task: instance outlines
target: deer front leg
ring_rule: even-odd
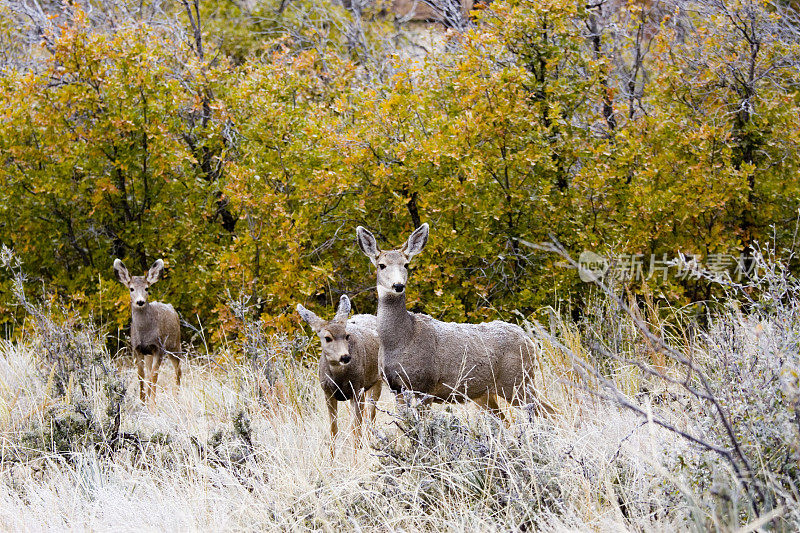
[[[152,355],[149,393],[151,402],[155,405],[156,387],[158,379],[158,374],[162,360],[162,353],[158,351]]]
[[[355,443],[356,447],[360,447],[361,443],[362,409],[365,397],[366,396],[365,391],[361,391],[353,396],[351,400],[351,407],[353,415],[353,431],[355,439]]]
[[[144,355],[137,351],[134,353],[137,369],[138,377],[140,388],[140,399],[143,404],[146,403],[146,385],[145,374]]]
[[[338,401],[331,395],[326,395],[326,400],[329,418],[331,439],[330,440],[330,451],[332,457],[335,452],[335,440],[338,432],[337,415]]]
[[[376,407],[382,391],[382,381],[379,381],[369,389],[366,394],[366,404],[365,409],[366,418],[370,423],[374,421],[376,413]]]

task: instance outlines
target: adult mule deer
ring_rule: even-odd
[[[537,347],[520,326],[500,321],[478,324],[442,322],[427,315],[409,312],[406,307],[406,287],[409,263],[426,246],[429,230],[427,222],[415,230],[401,248],[387,251],[379,250],[374,235],[360,225],[357,229],[359,247],[377,268],[377,290],[378,294],[377,327],[380,344],[380,358],[384,377],[394,393],[407,390],[426,395],[430,400],[454,402],[472,400],[502,417],[498,397],[516,405],[532,403],[540,410],[554,412],[545,400],[536,397],[533,390],[533,373],[538,355]]]
[[[130,290],[132,320],[131,325],[131,343],[134,351],[140,386],[140,399],[144,403],[149,399],[154,404],[159,369],[164,355],[170,358],[174,366],[177,386],[180,386],[181,374],[179,354],[180,350],[180,324],[178,315],[172,305],[158,302],[148,302],[149,287],[160,279],[165,265],[161,259],[154,262],[145,276],[131,276],[121,260],[115,258],[114,269],[120,282]]]
[[[381,393],[382,385],[378,365],[378,353],[379,345],[375,315],[358,314],[348,319],[351,308],[350,299],[342,294],[336,315],[329,321],[325,321],[301,305],[297,305],[298,312],[320,338],[322,348],[319,363],[319,374],[320,384],[325,396],[329,414],[332,452],[338,430],[337,419],[338,402],[350,400],[354,421],[354,432],[357,446],[360,442],[362,418],[365,412],[368,420],[373,421],[375,414],[375,405]]]

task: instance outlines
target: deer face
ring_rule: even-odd
[[[317,333],[321,342],[323,355],[331,366],[344,365],[348,365],[352,361],[349,345],[350,335],[347,333],[345,324],[333,321],[329,321]]]
[[[133,276],[128,286],[130,291],[131,303],[134,306],[139,307],[143,307],[147,305],[147,299],[150,285],[144,276]]]
[[[160,259],[153,264],[145,276],[130,276],[128,271],[124,264],[117,258],[114,263],[114,269],[120,282],[130,290],[131,304],[133,308],[145,308],[148,304],[147,299],[150,286],[160,279],[164,266],[163,261]]]
[[[297,304],[297,310],[301,317],[310,325],[321,341],[323,355],[331,366],[346,365],[351,362],[351,357],[349,344],[350,336],[346,331],[347,321],[351,308],[350,299],[345,295],[341,295],[338,309],[334,318],[329,321],[325,321],[301,305]]]
[[[408,278],[410,258],[403,251],[393,250],[386,252],[381,252],[378,256],[375,262],[377,269],[377,285],[379,289],[391,293],[402,294],[405,290]]]
[[[407,241],[400,249],[388,251],[379,251],[375,238],[372,233],[360,226],[357,229],[358,242],[362,250],[377,268],[377,286],[379,297],[392,294],[399,295],[404,293],[409,274],[409,263],[413,257],[423,250],[427,242],[429,230],[428,224],[424,223],[410,235]]]

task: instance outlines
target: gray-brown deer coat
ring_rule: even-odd
[[[309,324],[320,339],[322,349],[319,361],[319,375],[320,385],[324,393],[329,413],[332,451],[334,440],[338,431],[337,414],[338,402],[350,401],[354,420],[354,433],[358,444],[360,440],[362,421],[365,413],[368,420],[373,420],[375,415],[375,405],[381,393],[382,385],[378,364],[379,341],[377,331],[377,321],[374,315],[359,314],[347,319],[351,308],[350,299],[345,295],[341,296],[337,313],[331,321],[325,321],[301,305],[297,304],[297,310],[303,319]]]
[[[154,403],[159,370],[162,360],[165,355],[173,362],[176,376],[176,382],[179,387],[181,378],[180,359],[180,321],[177,313],[171,304],[148,301],[149,287],[160,279],[165,265],[160,258],[153,264],[145,276],[131,276],[121,260],[115,258],[114,269],[119,281],[129,289],[131,300],[131,343],[135,357],[140,386],[140,399],[144,403],[149,399]]]
[[[403,248],[381,252],[373,235],[363,227],[357,227],[358,242],[362,250],[377,268],[378,309],[377,317],[382,373],[393,392],[408,390],[422,394],[432,401],[459,401],[472,400],[502,415],[496,399],[501,398],[514,404],[532,403],[548,412],[553,410],[543,399],[537,397],[533,389],[533,374],[538,364],[538,348],[520,326],[500,321],[478,324],[468,324],[439,321],[427,315],[409,312],[406,307],[406,287],[409,263],[414,256],[422,251],[428,240],[428,225],[424,224],[409,237]]]

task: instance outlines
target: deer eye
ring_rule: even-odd
[[[382,263],[378,265],[381,270],[384,270],[386,268],[386,264],[382,264]]]
[[[149,287],[146,287],[145,290],[145,292],[149,292]]]
[[[345,338],[348,342],[350,340],[350,336],[348,333],[345,337]]]
[[[131,287],[130,290],[132,293],[134,290],[134,288]]]
[[[406,263],[402,266],[404,266],[404,268],[408,270],[409,268],[409,263]]]
[[[325,339],[326,343],[327,341],[328,343],[333,341],[333,340],[330,336],[326,336]]]

